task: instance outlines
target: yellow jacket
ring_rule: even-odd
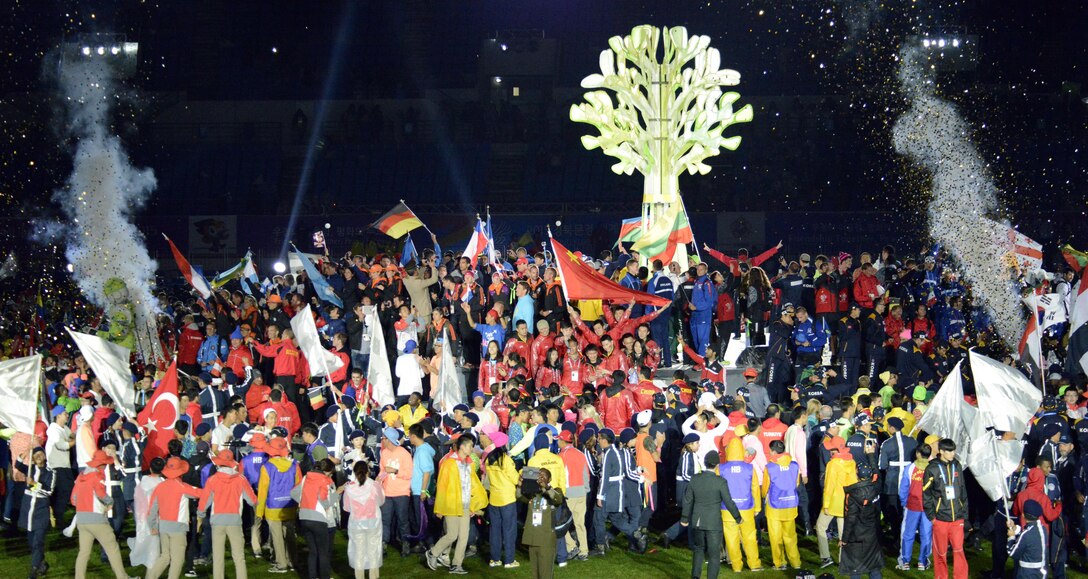
[[[459,460],[456,455],[443,459],[439,466],[438,478],[436,483],[435,514],[445,516],[464,516],[461,481],[458,464]],[[470,485],[471,492],[469,508],[470,512],[482,511],[488,504],[488,498],[474,466],[470,462],[469,467],[471,480]]]
[[[402,422],[403,428],[405,432],[413,425],[419,422],[425,418],[427,414],[427,410],[421,403],[413,413],[410,404],[405,404],[398,409]]]
[[[519,474],[511,457],[505,456],[493,465],[485,461],[486,472],[490,490],[489,505],[499,507],[508,505],[516,502],[516,488]]]
[[[528,461],[527,466],[539,468],[547,468],[551,475],[551,486],[562,491],[566,495],[567,483],[565,464],[559,456],[546,449],[538,449]]]
[[[826,468],[823,493],[823,509],[833,516],[838,517],[844,517],[845,487],[857,482],[856,465],[852,457],[848,459],[841,458],[846,454],[841,452],[829,461]]]
[[[883,428],[886,433],[887,431],[887,423],[888,419],[895,417],[899,418],[904,424],[903,432],[904,436],[912,436],[912,432],[916,423],[916,419],[913,413],[907,411],[902,408],[897,407],[888,411],[883,422]]]
[[[603,316],[602,300],[576,300],[580,318],[588,324],[599,319]]]

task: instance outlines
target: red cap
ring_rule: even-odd
[[[750,368],[745,369],[743,373],[743,377],[749,377],[753,378],[758,377],[759,373],[755,368],[748,367]]]
[[[573,443],[573,434],[568,430],[564,430],[559,433],[558,438],[560,440],[567,443]]]

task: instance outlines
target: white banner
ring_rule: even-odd
[[[0,362],[0,398],[3,402],[0,406],[0,422],[21,432],[32,434],[37,414],[37,403],[39,395],[42,355],[37,355],[7,360]]]
[[[964,400],[964,395],[960,369],[962,362],[959,362],[951,371],[932,401],[916,425],[915,430],[920,430],[954,440],[959,451],[966,453],[969,447],[970,437],[969,425],[977,418],[978,411]]]
[[[392,374],[385,342],[385,337],[376,308],[370,306],[372,311],[366,315],[366,323],[371,336],[370,347],[370,356],[367,377],[374,401],[381,407],[395,402]],[[363,404],[367,401],[356,401]]]
[[[133,377],[129,365],[131,350],[93,335],[81,333],[68,329],[77,346],[99,379],[101,386],[116,404],[119,413],[127,418],[135,420],[135,393]]]
[[[452,346],[448,343],[444,343],[442,349],[438,387],[435,393],[435,403],[441,414],[450,413],[455,405],[465,403],[465,393],[457,375],[457,368],[452,355]]]
[[[1016,369],[980,354],[973,350],[969,352],[971,368],[975,383],[980,415],[984,424],[1004,432],[1013,432],[1019,439],[1026,431],[1029,423],[1042,402],[1042,392],[1031,383]]]
[[[309,367],[310,376],[327,376],[343,367],[343,361],[337,356],[323,348],[317,330],[309,305],[305,305],[291,320],[290,324],[299,348],[306,357]]]

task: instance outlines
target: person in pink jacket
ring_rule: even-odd
[[[383,549],[382,536],[381,507],[386,500],[381,485],[368,477],[369,469],[365,462],[359,461],[354,467],[355,480],[346,485],[343,495],[343,511],[350,513],[347,529],[348,539],[348,559],[355,575],[355,579],[363,579],[368,570],[370,579],[377,579],[382,562]]]

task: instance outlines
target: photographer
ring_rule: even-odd
[[[527,466],[523,471],[518,483],[517,492],[518,499],[529,504],[521,542],[528,547],[533,578],[552,579],[557,552],[557,543],[553,517],[555,510],[564,500],[562,491],[551,487],[552,475],[548,468],[535,469]]]

